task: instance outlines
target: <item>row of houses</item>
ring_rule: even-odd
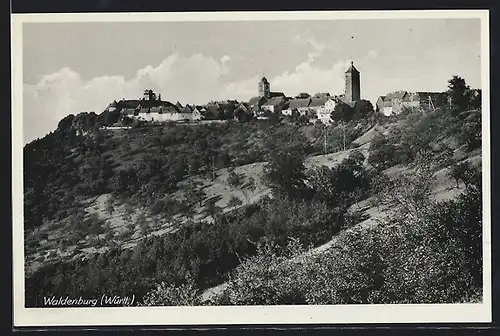
[[[330,116],[340,102],[354,107],[356,101],[346,101],[343,95],[332,96],[328,93],[319,93],[313,96],[302,94],[294,98],[286,97],[282,92],[271,92],[266,95],[270,97],[255,97],[246,102],[239,102],[235,100],[229,100],[221,102],[210,102],[205,105],[192,105],[188,104],[184,106],[178,102],[174,104],[167,101],[162,101],[160,95],[156,96],[152,90],[146,90],[144,99],[137,100],[126,100],[114,101],[107,107],[108,111],[120,110],[122,116],[150,122],[181,121],[197,121],[207,119],[222,119],[233,118],[238,121],[254,117],[258,119],[267,119],[270,113],[277,113],[287,116],[298,115],[316,119],[328,125],[331,121]],[[376,110],[386,115],[397,114],[407,107],[430,110],[447,103],[447,94],[442,92],[418,92],[396,91],[379,97],[376,103]]]
[[[338,103],[343,102],[343,96],[332,96],[328,93],[319,93],[312,97],[306,94],[302,94],[294,98],[282,96],[275,97],[268,99],[264,97],[254,97],[249,102],[249,106],[257,117],[268,114],[270,112],[276,112],[287,116],[291,116],[295,113],[301,116],[307,116],[316,118],[326,124],[331,123],[330,114],[334,111],[335,107]],[[356,102],[347,102],[347,104],[353,106]]]
[[[376,103],[376,111],[380,112],[387,116],[393,114],[399,114],[406,108],[415,108],[429,111],[448,103],[448,96],[446,92],[419,92],[395,91],[379,97]]]
[[[110,112],[111,112],[119,109],[122,116],[145,121],[156,121],[160,122],[169,121],[193,121],[200,120],[206,115],[208,111],[219,108],[216,105],[212,106],[187,105],[183,106],[178,102],[175,104],[167,101],[155,100],[123,100],[113,102],[105,109]]]

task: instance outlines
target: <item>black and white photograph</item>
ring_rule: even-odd
[[[54,14],[12,15],[13,91],[13,215],[14,323],[21,325],[167,325],[284,323],[491,322],[489,95],[489,12],[481,10],[427,11],[266,12]]]

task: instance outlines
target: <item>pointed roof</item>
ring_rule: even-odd
[[[290,109],[296,109],[301,108],[308,107],[311,102],[311,98],[307,98],[303,99],[299,98],[300,99],[294,99],[290,101],[289,106]]]
[[[184,106],[185,107],[180,109],[181,113],[192,113],[193,110],[192,107],[187,104]]]
[[[278,97],[286,97],[284,93],[282,92],[270,92],[270,96],[271,98]]]
[[[348,72],[355,73],[359,73],[359,72],[355,67],[354,68],[353,61],[351,61],[351,65],[346,71],[346,73],[350,73]]]
[[[327,97],[322,97],[320,98],[310,98],[311,100],[309,106],[310,107],[319,107],[324,106],[328,99]]]
[[[268,84],[269,83],[266,77],[264,76],[261,78],[261,82]]]
[[[278,96],[270,99],[261,106],[276,106],[284,102],[284,97]]]
[[[399,90],[401,91],[396,91],[389,93],[385,96],[384,101],[386,101],[396,99],[403,99],[408,92],[403,90]]]
[[[251,105],[259,105],[264,103],[267,99],[264,97],[253,97],[249,100],[248,104]]]
[[[125,108],[138,108],[138,107],[140,104],[140,100],[121,100],[119,103],[120,107]]]

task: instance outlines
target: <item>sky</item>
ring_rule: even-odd
[[[375,103],[378,96],[397,90],[420,91],[444,91],[447,87],[447,81],[454,75],[462,76],[471,87],[480,88],[481,71],[480,64],[480,19],[449,19],[318,20],[300,21],[120,22],[23,23],[23,139],[27,143],[55,129],[59,120],[68,115],[86,111],[102,112],[111,101],[122,99],[139,99],[146,87],[161,94],[163,100],[193,104],[204,104],[211,100],[235,99],[248,100],[258,93],[258,81],[264,74],[271,85],[271,91],[280,91],[291,97],[301,92],[342,94],[344,89],[344,74],[351,61],[360,72],[361,97]]]

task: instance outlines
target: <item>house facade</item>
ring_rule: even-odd
[[[331,122],[331,114],[335,109],[337,103],[336,99],[332,98],[328,98],[324,104],[324,105],[320,107],[317,111],[317,116],[320,121],[325,124],[330,124]]]

